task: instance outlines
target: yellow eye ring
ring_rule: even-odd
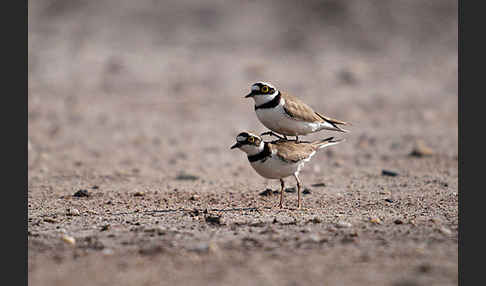
[[[251,144],[252,143],[255,141],[254,137],[249,137],[248,140]]]
[[[267,93],[269,90],[268,86],[263,86],[261,89],[261,90],[263,93]]]

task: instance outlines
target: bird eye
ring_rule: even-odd
[[[267,93],[269,90],[268,86],[263,86],[261,89],[261,90],[263,93]]]
[[[255,137],[249,137],[248,140],[250,143],[253,143],[255,139],[253,138]]]

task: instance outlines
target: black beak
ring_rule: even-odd
[[[237,142],[232,146],[231,145],[230,149],[239,148],[241,145],[241,143]]]
[[[254,96],[254,94],[252,90],[251,92],[244,97],[244,98],[248,98]]]

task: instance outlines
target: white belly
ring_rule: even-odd
[[[320,127],[320,123],[310,123],[293,119],[285,113],[285,111],[281,105],[279,105],[274,108],[262,109],[257,109],[256,112],[258,118],[263,125],[273,131],[285,135],[293,136],[300,135],[305,135],[317,131]]]
[[[251,165],[255,170],[258,174],[266,178],[274,179],[278,179],[287,177],[299,171],[303,167],[304,161],[293,163],[285,162],[274,155],[263,162],[259,161],[251,162]]]

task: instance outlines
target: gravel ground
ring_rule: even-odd
[[[458,163],[457,74],[457,1],[389,1],[379,4],[373,1],[309,1],[297,6],[291,1],[244,2],[200,1],[122,1],[29,1],[28,212],[28,285],[408,285],[458,285]],[[285,194],[285,209],[277,209],[279,182],[258,177],[241,151],[228,149],[242,130],[266,131],[256,118],[252,100],[243,98],[253,81],[266,80],[302,99],[319,112],[353,123],[346,135],[325,131],[305,137],[308,141],[335,135],[347,141],[320,151],[306,164],[300,176],[307,191],[304,197],[304,209],[296,210],[297,194],[290,189]],[[288,188],[296,186],[292,177],[286,179]]]

